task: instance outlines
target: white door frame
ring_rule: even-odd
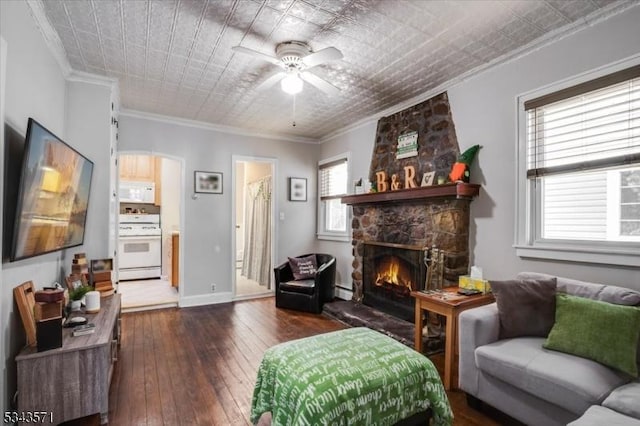
[[[179,268],[178,306],[182,306],[181,303],[184,297],[184,289],[185,285],[184,274],[184,266],[185,216],[185,197],[187,193],[185,185],[185,158],[155,151],[131,150],[118,151],[118,164],[117,173],[119,186],[119,177],[120,155],[145,155],[161,157],[173,160],[179,162],[181,170],[180,175],[180,188],[182,188],[179,205],[180,217],[180,232]],[[116,230],[116,247],[119,247],[119,235]],[[118,208],[120,203],[119,191],[117,191],[117,194]],[[119,226],[119,220],[115,220],[116,226]]]
[[[276,206],[279,199],[278,194],[278,159],[271,157],[243,156],[242,155],[232,155],[232,185],[233,189],[231,193],[232,198],[231,203],[231,216],[232,220],[231,233],[231,257],[232,275],[231,279],[233,300],[246,299],[250,297],[236,297],[236,245],[236,228],[237,224],[236,215],[236,192],[235,187],[237,175],[237,166],[238,162],[260,162],[272,164],[272,179],[271,212],[272,216],[271,225],[271,264],[273,268],[277,258],[277,246],[276,242],[278,233],[278,222],[276,214],[277,210]],[[275,288],[273,285],[269,292],[274,294]],[[256,297],[261,297],[265,294],[261,294]]]

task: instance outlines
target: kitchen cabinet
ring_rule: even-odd
[[[161,206],[162,178],[162,157],[147,155],[120,155],[119,160],[119,176],[121,181],[152,182],[155,184],[155,205]]]
[[[155,182],[156,175],[155,170],[156,161],[154,156],[144,155],[120,155],[119,164],[119,171],[120,179],[123,180],[145,182]]]

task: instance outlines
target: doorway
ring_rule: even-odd
[[[234,222],[232,259],[233,269],[233,284],[234,300],[239,300],[273,295],[273,267],[275,256],[274,223],[275,199],[275,192],[276,160],[268,158],[233,156],[233,171],[234,187],[232,209],[232,215]]]
[[[119,214],[118,249],[118,274],[119,278],[118,291],[122,296],[122,307],[124,311],[133,311],[178,306],[181,277],[180,267],[182,255],[179,250],[180,245],[183,205],[183,160],[167,156],[144,153],[120,153],[118,164],[119,174],[118,193],[119,197],[118,210]]]

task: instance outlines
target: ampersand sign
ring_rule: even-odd
[[[397,190],[401,188],[401,182],[398,181],[398,177],[397,174],[394,174],[393,176],[392,174],[391,190]]]

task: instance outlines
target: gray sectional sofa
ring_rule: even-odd
[[[468,396],[471,403],[484,402],[528,425],[567,425],[578,426],[619,425],[640,426],[640,381],[624,373],[587,359],[561,352],[543,349],[544,337],[520,337],[499,340],[500,326],[497,305],[494,303],[463,312],[459,318],[459,386]],[[640,292],[629,289],[557,277],[557,291],[577,296],[623,305],[640,306]],[[524,272],[518,275],[518,279],[549,279],[550,275]],[[638,353],[638,364],[640,368],[640,347]]]

